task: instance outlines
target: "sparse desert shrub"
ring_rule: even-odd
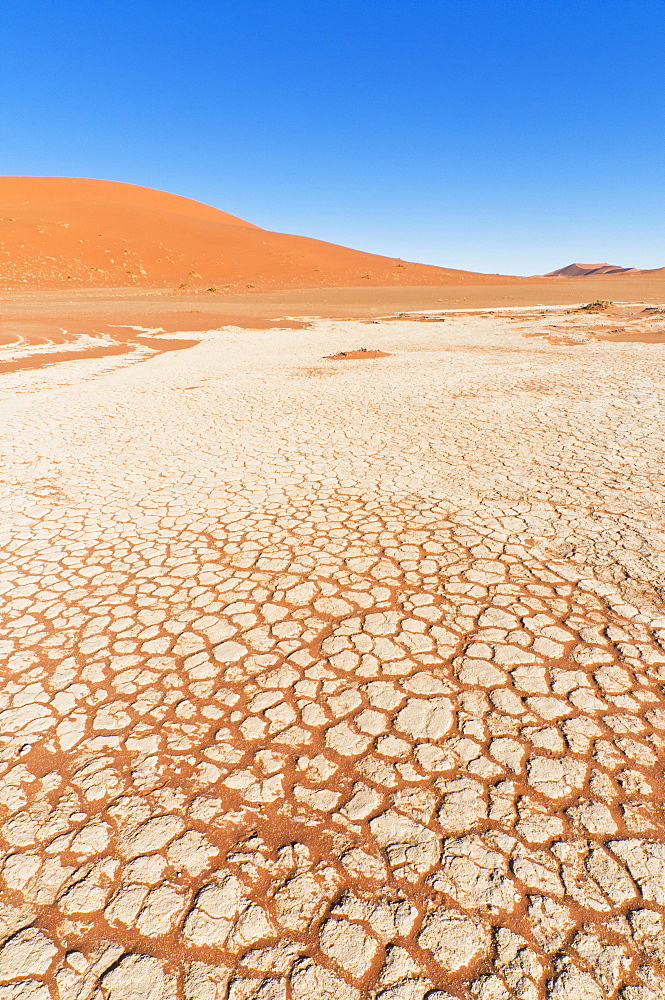
[[[608,300],[596,300],[592,302],[582,306],[580,310],[592,312],[598,312],[605,311],[613,307],[614,303]]]

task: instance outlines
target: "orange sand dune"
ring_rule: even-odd
[[[624,267],[617,265],[612,265],[607,263],[593,264],[587,264],[573,263],[545,274],[544,277],[583,277],[616,274],[626,274],[635,272],[638,269],[631,267]]]
[[[118,182],[76,178],[0,177],[0,291],[127,287],[228,292],[346,286],[421,286],[524,282],[531,281],[409,263],[307,238],[270,232],[207,205],[172,194]]]
[[[633,277],[631,276],[661,278],[665,276],[665,267],[652,269],[640,269],[633,267],[624,267],[605,263],[597,264],[587,264],[574,263],[542,275],[545,278],[573,278],[580,277],[587,278],[610,277],[618,276],[625,277]]]

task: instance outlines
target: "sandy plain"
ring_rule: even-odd
[[[336,320],[373,320],[451,310],[481,310],[563,305],[599,300],[655,305],[665,301],[665,278],[636,276],[627,278],[525,280],[499,285],[390,286],[310,288],[222,295],[137,288],[50,290],[46,292],[0,291],[0,373],[25,367],[48,366],[57,360],[118,355],[139,351],[149,357],[156,348],[172,350],[191,345],[197,332],[231,325],[250,329],[303,328],[313,319]],[[640,315],[634,335],[661,339],[663,324],[640,325]],[[171,337],[165,345],[150,341],[151,331],[185,333],[184,338]],[[603,323],[618,325],[617,334],[623,334],[621,309],[608,312]]]
[[[615,278],[607,295],[587,281],[556,282],[557,307],[472,298],[450,289],[296,292],[239,298],[173,298],[134,292],[3,296],[0,399],[2,593],[0,998],[6,1000],[661,1000],[665,995],[665,671],[664,317],[653,290],[606,314],[562,306],[561,288],[584,288],[583,298],[620,298]],[[363,348],[386,356],[344,359]]]

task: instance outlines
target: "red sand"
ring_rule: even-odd
[[[75,342],[79,334],[99,335],[104,343],[85,348],[97,353],[124,353],[138,345],[141,331],[119,332],[137,326],[174,333],[199,331],[232,324],[246,328],[303,327],[312,316],[366,320],[432,310],[570,304],[599,299],[660,304],[665,300],[665,268],[581,277],[532,278],[489,275],[408,263],[297,236],[272,233],[207,205],[164,192],[117,182],[68,178],[0,177],[0,344],[21,343],[33,348],[62,344],[65,357],[82,348]],[[175,349],[163,341],[150,345],[159,350]],[[421,322],[439,322],[439,316],[420,315]]]
[[[632,267],[623,267],[606,263],[596,264],[584,264],[574,263],[544,274],[545,278],[597,277],[605,275],[619,275],[626,276],[631,275],[661,277],[665,276],[665,268],[661,268],[642,270]]]
[[[0,290],[31,290],[135,287],[226,292],[336,286],[398,286],[488,284],[530,281],[418,264],[362,252],[307,238],[269,232],[210,206],[162,191],[109,181],[73,178],[1,177],[0,182]]]
[[[370,349],[360,349],[338,353],[331,356],[327,356],[325,360],[339,361],[360,360],[368,360],[380,358],[389,357],[390,354],[380,350]]]

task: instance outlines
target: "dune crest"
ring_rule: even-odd
[[[371,254],[304,237],[270,232],[208,205],[165,192],[118,182],[78,178],[0,177],[0,291],[129,287],[227,292],[291,288],[410,285],[500,284],[516,279],[424,265]]]
[[[591,264],[572,263],[566,266],[547,273],[541,277],[553,277],[573,278],[578,277],[627,276],[654,277],[658,278],[665,275],[665,268],[643,269],[632,267],[624,267],[607,263]]]
[[[614,274],[619,273],[623,274],[637,271],[638,269],[631,267],[624,267],[607,263],[593,264],[572,263],[566,266],[547,273],[543,277],[580,277],[594,275]]]

